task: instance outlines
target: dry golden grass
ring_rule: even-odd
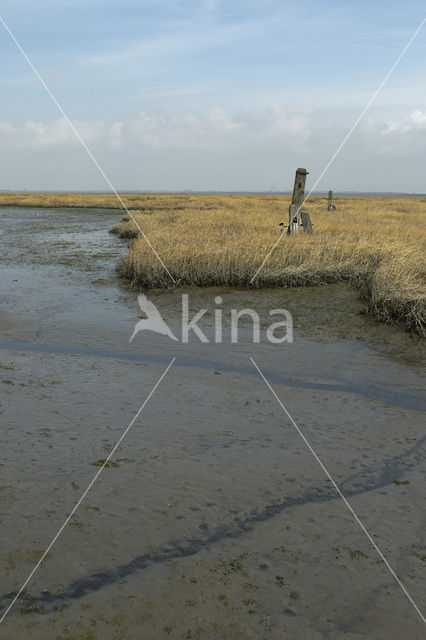
[[[357,284],[371,314],[381,321],[401,323],[409,330],[425,335],[426,300],[424,251],[426,202],[419,199],[358,198],[336,199],[337,211],[327,212],[325,198],[314,197],[303,207],[310,213],[314,226],[314,235],[284,236],[252,284],[251,280],[280,233],[279,221],[288,221],[289,196],[237,196],[158,195],[145,197],[142,210],[133,214],[179,285],[209,285],[270,287],[311,285],[348,280]],[[113,230],[123,237],[135,238],[126,257],[119,267],[119,274],[143,288],[172,286],[171,280],[133,223],[126,215],[124,221]]]
[[[114,194],[95,194],[61,193],[11,193],[0,193],[0,206],[42,207],[71,207],[119,209],[121,206],[117,198]],[[146,196],[131,194],[121,195],[128,208],[137,208],[143,205]]]
[[[381,321],[400,323],[409,330],[425,335],[426,298],[424,249],[426,201],[419,199],[359,198],[338,198],[336,212],[326,212],[326,198],[313,197],[304,207],[310,214],[314,225],[314,235],[284,236],[254,282],[250,281],[280,234],[279,222],[288,220],[289,197],[268,195],[120,194],[179,285],[212,285],[269,287],[315,285],[329,282],[348,281],[357,284],[371,314]],[[120,224],[112,230],[123,237],[134,238],[127,256],[119,266],[119,274],[142,287],[169,287],[173,283],[133,223],[126,214]],[[34,194],[9,193],[0,195],[0,206],[121,208],[114,194]]]

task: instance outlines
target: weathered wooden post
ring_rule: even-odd
[[[333,199],[333,191],[331,190],[329,190],[328,195],[328,203],[327,210],[329,211],[336,210],[336,208],[332,201]]]
[[[289,210],[289,218],[288,233],[296,235],[299,233],[301,220],[301,210],[304,199],[304,194],[306,179],[308,172],[303,168],[298,168],[296,172],[292,200]]]

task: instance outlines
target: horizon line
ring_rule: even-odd
[[[182,195],[189,194],[210,195],[219,194],[240,195],[244,194],[251,195],[292,195],[294,189],[288,190],[248,190],[192,189],[146,189],[140,190],[130,189],[128,190],[119,190],[118,193],[123,194],[141,195],[150,194],[175,194]],[[111,195],[111,191],[97,190],[59,190],[37,189],[32,190],[26,189],[19,190],[7,189],[0,189],[0,194],[20,195],[45,194],[54,194]],[[355,190],[347,189],[345,190],[332,190],[334,195],[353,194],[364,195],[395,195],[426,196],[426,192],[418,191],[381,191]],[[327,196],[329,191],[327,190],[313,191],[310,197]]]

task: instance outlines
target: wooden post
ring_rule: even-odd
[[[310,216],[307,212],[302,211],[301,214],[301,220],[304,231],[305,232],[310,234],[313,233],[313,226],[311,221]]]
[[[301,215],[301,208],[304,201],[304,194],[306,179],[308,172],[303,168],[298,168],[296,172],[292,200],[289,210],[289,221],[288,232],[291,234],[297,235],[300,229]]]
[[[329,190],[328,195],[328,203],[327,210],[329,211],[336,210],[336,208],[332,201],[333,199],[333,191],[331,190]]]

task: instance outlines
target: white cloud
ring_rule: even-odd
[[[12,123],[8,122],[0,122],[0,135],[3,134],[4,138],[11,136],[15,133],[16,130]]]
[[[400,133],[405,133],[413,131],[426,131],[426,113],[419,110],[415,110],[408,116],[398,121],[390,121],[386,122],[386,128],[382,133],[385,135]]]
[[[237,120],[222,109],[216,108],[201,116],[190,114],[163,116],[153,115],[143,111],[139,113],[137,117],[129,120],[123,124],[123,135],[133,139],[147,147],[159,149],[184,149],[217,147],[221,145],[227,146],[230,140],[229,136],[244,128],[245,123]]]
[[[213,127],[220,131],[227,132],[236,130],[241,128],[245,125],[243,123],[234,121],[231,116],[222,109],[218,108],[210,110],[207,116],[207,121],[211,123]]]
[[[109,143],[112,148],[118,148],[121,146],[122,142],[123,122],[117,121],[112,124],[108,133],[108,137]]]
[[[19,147],[25,146],[38,148],[49,147],[66,146],[70,145],[77,146],[81,144],[65,118],[61,117],[52,120],[50,123],[27,121],[21,126],[16,126],[9,122],[0,123],[0,136],[4,144],[8,142]],[[103,122],[97,121],[73,121],[73,124],[85,142],[90,143],[103,137],[105,126]]]
[[[74,120],[73,124],[85,142],[98,148],[127,149],[146,148],[166,151],[170,150],[249,149],[263,151],[270,149],[306,150],[320,148],[326,141],[338,144],[339,136],[343,137],[352,123],[335,123],[318,110],[311,107],[303,107],[290,109],[278,104],[272,104],[261,112],[232,114],[218,107],[209,110],[202,114],[191,113],[163,115],[141,111],[135,117],[113,122]],[[10,122],[0,122],[0,140],[2,144],[22,148],[45,149],[63,147],[78,147],[80,143],[65,119],[61,117],[48,122],[27,121],[20,126]],[[376,146],[380,152],[400,151],[405,144],[405,134],[426,132],[426,112],[417,110],[397,121],[385,121],[372,116],[367,116],[353,135],[359,145],[370,151]]]
[[[287,110],[280,105],[272,104],[268,110],[272,128],[275,132],[292,136],[297,136],[301,141],[305,141],[311,137],[312,133],[311,125],[317,114],[312,109],[306,108],[302,108],[298,110]]]
[[[288,108],[278,103],[256,111],[232,113],[218,106],[202,113],[183,113],[161,114],[155,112],[141,111],[133,117],[112,122],[77,120],[73,123],[100,163],[112,171],[111,177],[118,188],[243,188],[254,189],[269,188],[272,183],[281,184],[284,175],[292,176],[295,166],[306,166],[313,176],[319,175],[354,122],[349,115],[336,121],[335,113],[311,107]],[[394,122],[371,114],[363,120],[328,171],[326,180],[336,188],[351,188],[356,173],[356,188],[392,190],[422,190],[423,175],[418,159],[423,152],[426,139],[426,112],[416,110]],[[64,118],[57,118],[47,122],[28,121],[21,124],[0,121],[0,144],[4,151],[1,170],[6,188],[31,187],[30,181],[48,188],[102,188],[103,184],[92,181],[96,173],[75,135]],[[410,174],[412,182],[408,186],[406,175],[399,170],[414,167]],[[60,168],[67,165],[67,173]],[[20,182],[29,176],[27,183]]]

